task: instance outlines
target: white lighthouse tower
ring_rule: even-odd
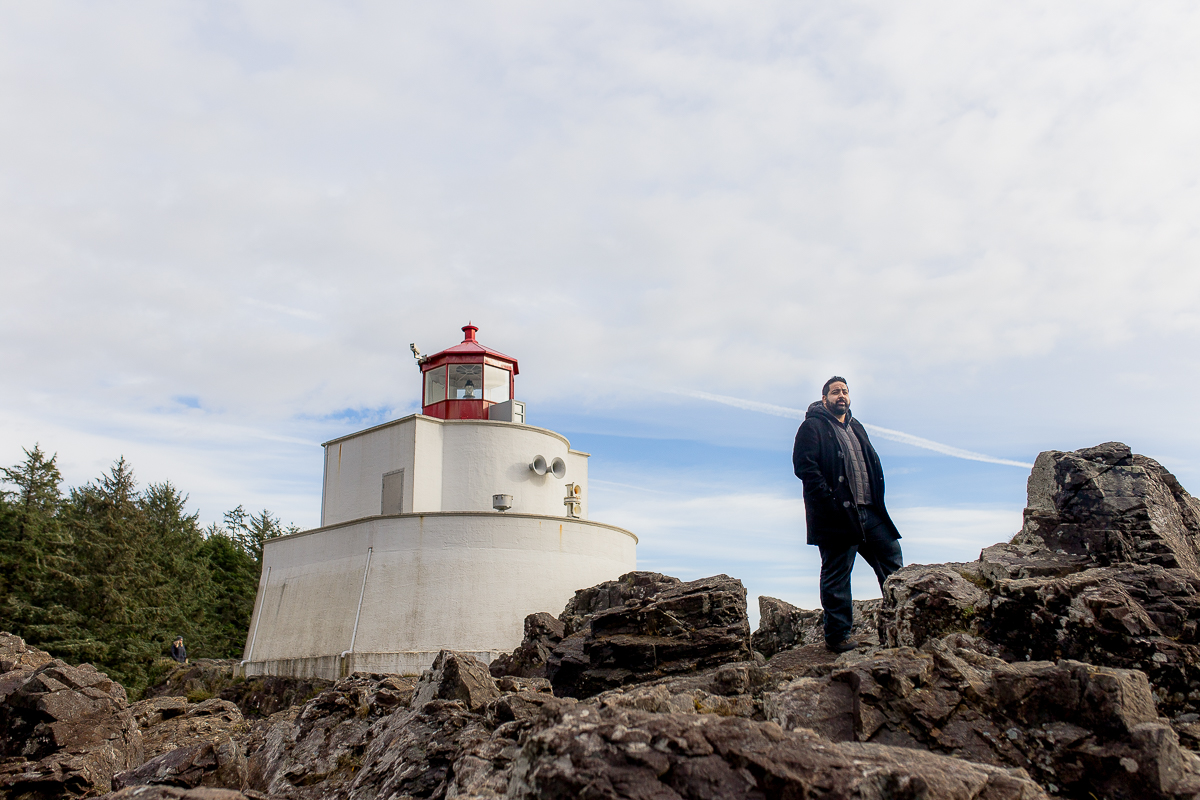
[[[415,673],[429,666],[441,648],[470,652],[485,661],[515,648],[522,639],[524,617],[532,612],[561,609],[577,589],[614,579],[636,568],[636,538],[630,531],[588,520],[587,453],[572,450],[566,437],[524,423],[524,404],[512,397],[518,361],[478,343],[475,326],[467,325],[463,343],[419,360],[423,389],[422,412],[326,442],[320,528],[266,541],[259,587],[244,654],[244,674],[334,678],[354,672]]]

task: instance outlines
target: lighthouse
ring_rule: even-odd
[[[268,540],[263,547],[263,567],[242,662],[242,674],[335,678],[355,672],[415,674],[430,666],[442,648],[468,652],[486,662],[520,644],[526,614],[561,609],[579,588],[592,586],[636,569],[636,536],[627,530],[588,519],[588,458],[559,433],[525,423],[525,404],[515,397],[518,360],[485,346],[477,340],[478,327],[468,324],[461,343],[429,356],[417,355],[421,384],[421,412],[325,442],[320,528]]]

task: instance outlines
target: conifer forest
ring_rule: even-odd
[[[71,663],[89,662],[119,681],[136,697],[170,665],[163,661],[175,636],[183,635],[190,657],[233,658],[241,655],[257,590],[264,540],[297,530],[285,526],[267,510],[250,515],[241,506],[225,514],[223,523],[201,528],[197,514],[186,513],[187,496],[169,482],[137,486],[133,467],[121,457],[99,478],[81,487],[64,489],[55,454],[48,456],[36,445],[20,464],[0,469],[0,627]]]

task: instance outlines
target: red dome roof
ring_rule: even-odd
[[[513,364],[513,375],[520,374],[516,359],[480,344],[475,337],[478,327],[470,324],[462,328],[465,335],[464,340],[459,344],[429,356],[427,363],[432,363],[438,361],[444,356],[486,356]]]

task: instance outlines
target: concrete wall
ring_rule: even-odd
[[[636,536],[621,529],[584,520],[488,510],[483,512],[379,516],[271,540],[264,547],[264,569],[245,652],[246,674],[283,674],[333,677],[352,670],[419,672],[444,648],[474,652],[485,660],[515,648],[522,640],[524,616],[541,610],[558,614],[576,591],[636,569]],[[353,654],[342,657],[354,640]]]
[[[423,513],[469,511],[492,512],[492,494],[513,494],[512,512],[565,517],[566,483],[577,483],[583,487],[582,517],[587,518],[587,454],[569,450],[568,440],[555,432],[531,426],[497,421],[447,421],[415,415],[326,443],[322,514],[323,527],[381,514],[383,475],[404,469],[403,513]],[[549,474],[540,477],[528,468],[535,455],[565,460],[568,473],[560,480]]]
[[[429,436],[418,436],[416,428],[422,427],[425,435],[431,427],[435,435],[434,446],[422,448],[425,458],[435,453],[440,456],[440,426],[421,426],[422,418],[411,416],[406,418],[328,443],[325,447],[325,476],[322,507],[322,526],[381,513],[383,474],[404,468],[404,503],[406,511],[411,510],[414,499],[414,479],[417,441],[428,444]],[[427,483],[416,486],[416,497],[428,496],[428,479],[436,477],[439,501],[441,469],[439,463],[435,469],[422,469],[422,476]]]

